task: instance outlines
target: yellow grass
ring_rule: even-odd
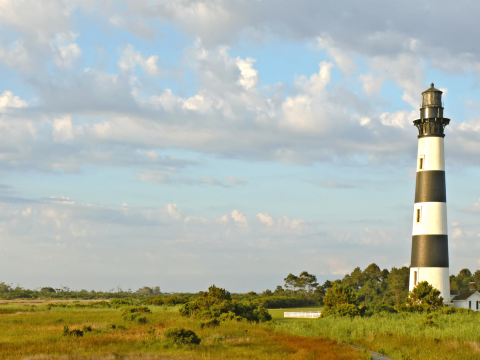
[[[83,309],[53,308],[49,311],[40,311],[44,306],[36,306],[34,312],[0,315],[0,359],[19,359],[40,360],[56,358],[66,360],[85,359],[124,360],[137,359],[292,359],[298,360],[315,359],[366,359],[365,355],[344,345],[340,345],[334,340],[306,337],[275,331],[272,324],[256,324],[240,322],[224,322],[219,327],[201,329],[197,328],[197,320],[179,316],[178,311],[166,310],[162,307],[150,306],[152,313],[146,315],[148,322],[144,326],[138,323],[125,321],[121,315],[123,309]],[[202,340],[199,346],[176,347],[167,344],[162,335],[169,328],[173,326],[195,331]],[[90,326],[93,331],[84,333],[83,337],[62,336],[64,326],[68,326],[70,330],[79,329]],[[126,330],[119,330],[118,325],[125,326]],[[18,304],[0,307],[5,308],[11,306],[17,308]],[[112,330],[112,324],[118,326]]]

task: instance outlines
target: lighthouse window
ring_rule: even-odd
[[[421,210],[419,207],[416,211],[416,222],[419,223],[421,222]]]
[[[417,284],[417,271],[414,271],[414,286],[418,285]]]
[[[419,160],[418,164],[419,170],[424,170],[425,166],[425,155],[421,155],[419,158]]]

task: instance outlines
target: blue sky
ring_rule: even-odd
[[[282,285],[286,275],[307,270],[321,280],[340,278],[358,266],[363,268],[374,262],[387,269],[409,265],[417,137],[411,122],[417,118],[422,93],[432,82],[444,91],[445,116],[452,118],[445,137],[451,273],[480,268],[480,190],[480,141],[480,52],[473,29],[477,5],[422,1],[427,13],[418,14],[418,2],[370,2],[359,8],[355,0],[338,3],[308,0],[300,5],[281,0],[75,1],[47,0],[40,2],[25,0],[0,2],[0,265],[1,281],[30,287],[67,285],[76,289],[136,288],[159,285],[163,291],[199,291],[214,283],[235,292],[260,291]],[[437,27],[448,20],[449,27]]]

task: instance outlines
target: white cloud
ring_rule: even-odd
[[[398,111],[393,113],[389,112],[385,112],[380,115],[381,123],[386,126],[390,126],[394,127],[403,128],[412,127],[414,118],[415,119],[419,117],[416,111]]]
[[[247,226],[248,226],[248,220],[246,216],[242,213],[237,210],[234,210],[229,214],[233,220],[237,223]]]
[[[379,77],[375,77],[372,73],[368,73],[366,74],[361,74],[359,77],[360,81],[362,81],[363,85],[363,89],[365,93],[369,96],[371,96],[379,94],[382,86],[383,80],[383,79]]]
[[[320,47],[326,49],[328,53],[333,59],[342,72],[346,75],[348,75],[359,67],[357,65],[354,61],[354,53],[352,52],[335,46],[332,40],[328,38],[322,37],[318,37],[317,40]]]
[[[29,67],[31,60],[30,55],[24,45],[24,44],[17,40],[13,42],[13,43],[6,47],[0,46],[0,60],[6,65],[10,67],[19,67],[25,69]]]
[[[263,214],[262,213],[258,213],[256,216],[260,221],[261,222],[269,226],[271,226],[275,225],[276,222],[274,218],[267,213]]]
[[[240,78],[238,81],[247,91],[257,86],[258,81],[258,71],[253,68],[253,63],[257,60],[250,58],[242,59],[239,57],[237,57],[236,62],[238,67],[240,71]]]
[[[168,216],[175,220],[180,220],[182,217],[182,213],[181,209],[179,209],[177,204],[173,203],[171,204],[167,204],[164,209],[165,214],[168,214]]]
[[[68,141],[73,139],[73,126],[71,116],[66,115],[60,118],[54,119],[53,123],[53,127],[52,134],[54,141]]]
[[[144,72],[148,75],[154,76],[159,73],[159,69],[157,65],[158,55],[152,55],[146,59],[139,51],[136,51],[132,45],[128,44],[125,48],[119,60],[118,65],[121,70],[126,71],[133,71],[137,65],[141,67]]]
[[[0,96],[0,109],[4,110],[7,108],[18,108],[27,107],[28,105],[26,101],[19,98],[21,97],[15,95],[10,91],[5,90]]]

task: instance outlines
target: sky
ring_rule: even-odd
[[[213,284],[234,292],[261,291],[277,287],[289,273],[314,273],[321,282],[341,278],[356,267],[376,263],[382,268],[409,266],[410,258],[418,133],[411,121],[418,119],[422,93],[432,82],[443,91],[444,115],[452,120],[446,130],[445,145],[451,274],[463,268],[480,269],[480,48],[476,26],[480,3],[473,1],[385,1],[187,0],[0,0],[0,281],[30,288],[65,285],[78,290],[138,289],[143,286],[160,286],[163,292],[198,292]]]

